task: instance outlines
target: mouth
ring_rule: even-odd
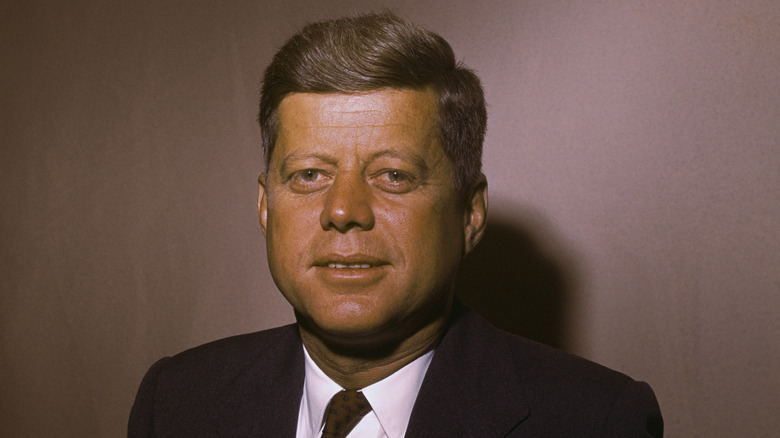
[[[313,265],[315,271],[321,280],[338,288],[343,292],[355,287],[361,288],[368,287],[379,281],[387,275],[390,264],[387,260],[364,254],[328,254],[316,259]]]
[[[329,254],[316,258],[313,264],[316,267],[340,270],[359,270],[375,268],[390,264],[387,261],[374,256],[370,256],[365,254],[352,254],[348,255],[338,254]]]
[[[326,267],[334,269],[369,269],[376,266],[371,264],[349,264],[337,263],[333,262],[331,263],[327,263]]]

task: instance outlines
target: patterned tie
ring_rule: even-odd
[[[355,390],[345,390],[334,395],[325,411],[324,426],[322,438],[344,438],[362,418],[367,413],[372,410],[370,405],[362,393]]]

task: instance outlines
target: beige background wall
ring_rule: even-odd
[[[306,21],[386,5],[448,37],[459,56],[482,76],[491,107],[484,165],[491,189],[491,227],[484,243],[464,267],[463,289],[486,283],[483,289],[464,291],[464,297],[505,327],[583,355],[653,384],[666,417],[668,437],[771,437],[780,429],[780,48],[780,3],[773,0],[723,1],[344,1],[83,1],[3,1],[0,6],[0,430],[2,437],[121,437],[136,388],[146,368],[157,358],[212,339],[287,323],[293,315],[270,281],[255,211],[255,182],[261,161],[255,115],[259,76],[275,48]]]

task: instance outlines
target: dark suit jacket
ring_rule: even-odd
[[[415,403],[406,437],[621,437],[662,436],[663,423],[655,396],[648,385],[591,362],[498,330],[471,311],[458,312],[437,348]],[[297,326],[290,325],[270,330],[228,338],[201,346],[155,363],[144,377],[130,416],[128,437],[294,437],[304,378],[304,359]]]

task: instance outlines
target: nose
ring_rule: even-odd
[[[325,199],[325,204],[320,216],[321,227],[325,230],[333,229],[343,233],[352,229],[369,230],[373,228],[375,219],[372,208],[372,199],[371,189],[360,173],[340,172],[328,189]]]

